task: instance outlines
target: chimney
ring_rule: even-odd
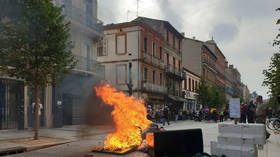
[[[181,35],[185,37],[185,32],[181,32]]]
[[[196,40],[196,38],[197,37],[193,36],[193,40]]]

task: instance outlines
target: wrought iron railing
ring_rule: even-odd
[[[162,86],[157,85],[145,82],[143,84],[143,89],[146,91],[156,93],[167,94],[167,88]]]

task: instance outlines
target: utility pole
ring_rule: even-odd
[[[133,54],[129,53],[129,58],[130,56],[129,63],[129,83],[127,84],[128,88],[128,92],[131,97],[133,93],[132,75],[132,62],[131,55]]]
[[[138,18],[138,14],[139,4],[139,0],[137,0],[137,16]]]

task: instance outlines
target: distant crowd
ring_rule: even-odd
[[[222,122],[229,119],[229,114],[228,110],[218,110],[214,108],[211,109],[207,108],[202,109],[198,111],[192,110],[184,110],[186,111],[178,110],[172,111],[166,106],[161,109],[152,110],[151,106],[148,106],[147,114],[148,119],[153,121],[157,123],[160,123],[164,125],[167,123],[169,125],[171,120],[175,122],[176,122],[179,120],[188,120],[203,121],[203,120],[207,121],[211,121],[218,122],[218,121]]]

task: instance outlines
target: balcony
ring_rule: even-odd
[[[167,89],[168,88],[157,85],[145,82],[143,82],[142,87],[144,91],[152,93],[165,94],[167,94]]]
[[[143,60],[145,62],[149,64],[151,63],[151,58],[150,54],[146,53],[144,53]]]
[[[170,66],[166,66],[165,68],[165,72],[167,76],[172,76],[178,79],[182,80],[186,79],[186,73],[182,71],[177,69],[172,66],[168,65]]]
[[[158,65],[158,59],[154,56],[152,56],[152,64],[156,66]]]
[[[202,63],[209,68],[214,72],[217,72],[216,66],[215,65],[210,63],[205,59],[203,59]]]
[[[104,75],[105,68],[106,67],[102,65],[98,62],[94,60],[92,60],[82,56],[74,55],[77,61],[78,61],[76,66],[75,66],[74,70],[87,73],[93,73],[101,75]]]
[[[160,68],[163,69],[165,68],[165,65],[163,60],[159,60]]]
[[[82,25],[89,29],[94,31],[98,33],[101,37],[103,34],[103,30],[104,32],[103,26],[103,22],[99,20],[95,17],[91,15],[87,14],[82,11],[83,10],[74,6],[66,6],[66,8],[64,10],[65,15],[73,21]]]

